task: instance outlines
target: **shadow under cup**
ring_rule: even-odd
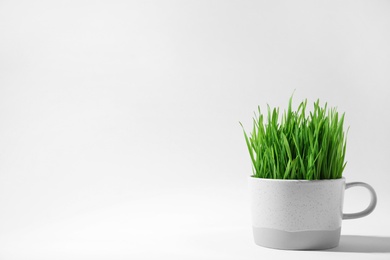
[[[251,199],[252,221],[255,244],[266,247],[280,249],[305,250],[327,249],[335,247],[339,244],[342,220],[362,217],[371,213],[374,209],[376,205],[376,195],[374,190],[370,185],[360,182],[346,183],[344,178],[328,180],[284,180],[266,179],[250,177],[249,182]],[[351,214],[343,214],[343,210],[344,190],[354,186],[362,186],[368,189],[371,194],[371,201],[369,206],[362,212]]]

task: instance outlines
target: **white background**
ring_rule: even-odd
[[[127,1],[8,1],[0,0],[0,259],[258,259],[263,258],[336,259],[390,259],[389,131],[390,63],[390,1]],[[317,98],[346,113],[346,124],[349,128],[347,155],[348,165],[344,174],[348,181],[366,181],[376,189],[379,201],[376,210],[367,218],[344,221],[340,247],[330,252],[295,252],[266,249],[255,245],[252,238],[246,179],[252,172],[239,120],[250,130],[252,116],[258,105],[265,109],[267,104],[284,108],[295,89],[295,104],[306,98],[311,105]],[[350,212],[362,210],[369,201],[368,192],[357,188],[346,192],[345,210]]]

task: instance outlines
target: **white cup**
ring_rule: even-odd
[[[301,250],[328,249],[338,246],[340,237],[342,219],[352,219],[366,216],[374,210],[377,200],[375,191],[370,185],[360,182],[346,183],[345,178],[325,180],[288,180],[266,179],[250,177],[249,182],[251,198],[252,222],[254,238],[256,244],[262,246],[271,248]],[[355,186],[362,186],[368,189],[371,194],[371,201],[368,207],[364,211],[351,214],[343,214],[343,210],[344,190]]]

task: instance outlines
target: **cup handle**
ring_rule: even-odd
[[[347,189],[356,186],[360,186],[364,187],[368,189],[371,195],[371,200],[369,205],[366,209],[362,211],[357,213],[347,214],[343,214],[342,220],[343,219],[351,219],[360,218],[368,215],[375,209],[377,202],[377,196],[375,190],[369,184],[362,182],[353,182],[351,183],[346,183],[345,189]]]

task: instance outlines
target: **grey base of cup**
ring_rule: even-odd
[[[328,231],[328,230],[305,231],[291,232],[274,229],[253,227],[253,231],[255,243],[260,246],[277,249],[290,250],[321,250],[333,248],[338,246],[340,238],[341,227],[335,230]]]

